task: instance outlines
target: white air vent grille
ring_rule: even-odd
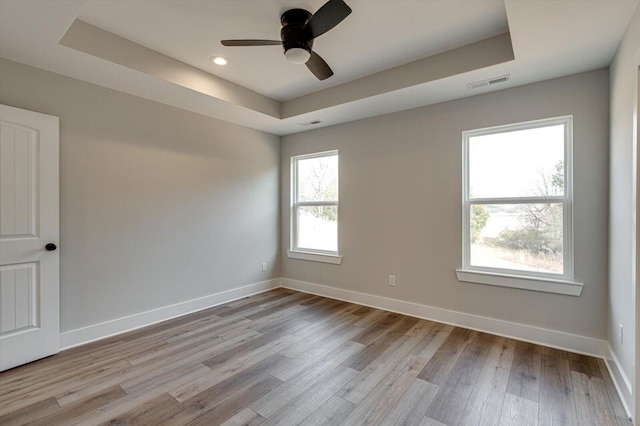
[[[510,74],[500,76],[488,79],[467,84],[467,89],[475,89],[492,85],[506,82],[510,80]]]
[[[305,127],[312,126],[322,123],[322,121],[317,119],[316,120],[308,121],[309,122],[298,123],[299,126]]]

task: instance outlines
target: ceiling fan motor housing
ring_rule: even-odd
[[[308,22],[312,15],[310,12],[302,9],[292,9],[285,12],[281,15],[281,22],[283,26],[281,30],[281,40],[282,40],[285,53],[289,50],[293,48],[303,49],[310,53],[313,45],[313,41],[304,31],[306,23]]]

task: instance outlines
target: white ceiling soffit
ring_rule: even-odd
[[[205,2],[196,0],[162,1],[0,0],[0,57],[220,119],[281,135],[431,104],[608,66],[639,0],[432,0],[346,0],[354,12],[340,24],[316,40],[314,47],[334,69],[336,75],[320,83],[303,67],[286,63],[280,48],[223,48],[218,41],[225,38],[279,38],[279,14],[292,7],[302,7],[313,12],[323,5],[325,0],[220,0]],[[466,84],[509,74],[510,80],[470,91]],[[223,55],[231,61],[227,67],[217,67],[208,62],[211,55]],[[322,122],[314,126],[298,125],[318,120]]]
[[[499,0],[345,0],[353,11],[345,20],[328,32],[315,39],[313,49],[325,59],[335,72],[334,76],[323,82],[316,80],[304,66],[293,66],[285,60],[281,46],[224,48],[220,43],[220,39],[263,39],[280,40],[280,15],[290,8],[302,8],[314,13],[328,0],[280,0],[148,1],[128,0],[119,2],[89,0],[78,15],[79,19],[135,42],[155,51],[211,73],[279,101],[287,100],[420,59],[477,41],[508,32],[508,25],[504,2]],[[208,62],[212,55],[226,56],[230,62],[226,67],[217,67]]]
[[[280,103],[243,87],[205,72],[77,19],[63,37],[60,44],[184,87],[276,118],[288,118],[402,89],[513,60],[513,54],[509,34],[502,35],[454,49],[449,51],[318,92],[283,102],[281,112]]]

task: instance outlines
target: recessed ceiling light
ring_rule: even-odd
[[[214,56],[216,57],[211,57],[210,60],[214,63],[218,65],[226,65],[228,62],[226,58],[218,56]]]

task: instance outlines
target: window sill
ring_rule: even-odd
[[[584,284],[572,281],[520,276],[514,275],[484,272],[458,269],[456,273],[459,281],[498,286],[523,289],[542,292],[561,294],[575,296],[580,296],[583,288]]]
[[[329,254],[324,254],[308,252],[291,250],[287,250],[287,254],[288,258],[302,260],[312,261],[324,263],[337,264],[341,264],[342,260],[342,256]]]

